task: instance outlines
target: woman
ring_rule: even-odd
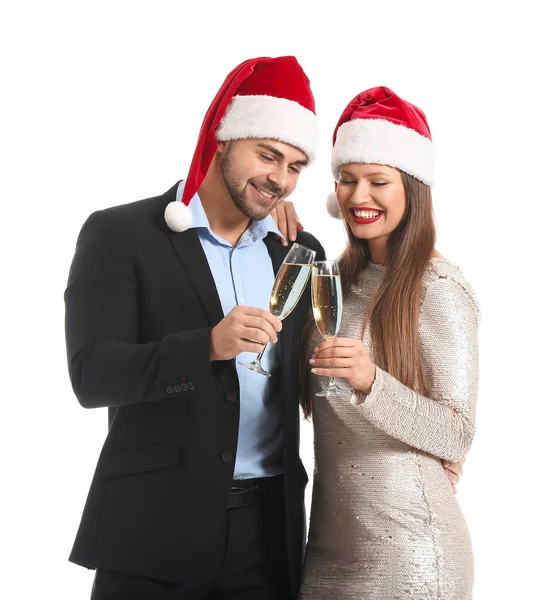
[[[302,398],[305,415],[314,417],[315,469],[311,518],[301,596],[302,600],[351,599],[471,599],[473,580],[473,556],[467,526],[442,467],[442,460],[459,461],[469,450],[474,432],[478,369],[477,331],[480,317],[476,296],[459,269],[436,252],[430,185],[433,181],[433,149],[427,121],[422,111],[384,87],[363,91],[347,106],[335,130],[332,168],[336,182],[336,202],[347,229],[348,245],[339,260],[344,298],[343,318],[338,337],[323,341],[312,325],[307,332],[306,354],[311,370],[309,391]],[[325,388],[329,376],[336,376],[345,393],[342,397],[315,398],[314,394]]]

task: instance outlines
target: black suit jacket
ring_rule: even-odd
[[[66,337],[70,377],[77,399],[86,408],[109,407],[109,431],[99,458],[70,560],[90,568],[102,568],[193,585],[217,574],[225,543],[226,504],[233,475],[239,423],[239,386],[234,361],[209,361],[209,341],[212,327],[224,317],[207,260],[195,230],[174,234],[165,224],[163,215],[166,205],[175,199],[177,184],[163,195],[91,214],[80,232],[65,294],[66,308]],[[300,333],[310,308],[310,291],[308,285],[294,312],[283,322],[281,340],[280,399],[283,409],[285,490],[289,563],[293,590],[298,588],[305,539],[304,518],[304,489],[308,478],[299,457],[299,365]],[[276,272],[287,250],[269,234],[265,241]],[[301,231],[297,242],[317,250],[319,259],[325,258],[323,248],[314,237]]]

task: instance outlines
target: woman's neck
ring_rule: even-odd
[[[376,239],[368,240],[368,246],[370,255],[370,259],[372,263],[379,265],[385,265],[387,256],[387,240],[383,240],[381,239]]]

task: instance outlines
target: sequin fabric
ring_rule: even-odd
[[[305,600],[471,600],[473,584],[473,554],[467,526],[440,459],[457,460],[467,453],[473,439],[478,379],[478,356],[477,333],[481,315],[474,292],[458,268],[443,258],[432,258],[423,277],[420,319],[420,339],[429,398],[419,395],[379,368],[371,393],[367,397],[358,392],[352,397],[347,380],[337,379],[345,394],[337,398],[313,397],[315,467],[309,533],[300,599]],[[362,316],[383,275],[384,267],[370,264],[346,298],[339,336],[361,338]],[[328,379],[310,374],[310,394],[325,388]],[[365,334],[364,342],[371,357],[372,346],[369,334]],[[316,331],[308,348],[313,349],[321,339]]]

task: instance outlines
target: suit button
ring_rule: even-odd
[[[229,402],[235,402],[237,399],[237,394],[234,392],[227,392],[225,395],[225,399]]]
[[[188,383],[188,387],[190,391],[194,391],[196,389],[196,385],[193,381],[189,381]]]
[[[223,452],[221,456],[222,461],[226,463],[230,463],[233,462],[233,453],[229,452]]]
[[[165,390],[167,394],[172,394],[174,393],[174,389],[173,386],[167,386]]]
[[[180,387],[182,391],[186,391],[185,392],[189,390],[189,385],[187,383],[183,382]]]
[[[181,385],[179,384],[177,384],[173,386],[174,391],[176,392],[180,392],[181,390]]]

